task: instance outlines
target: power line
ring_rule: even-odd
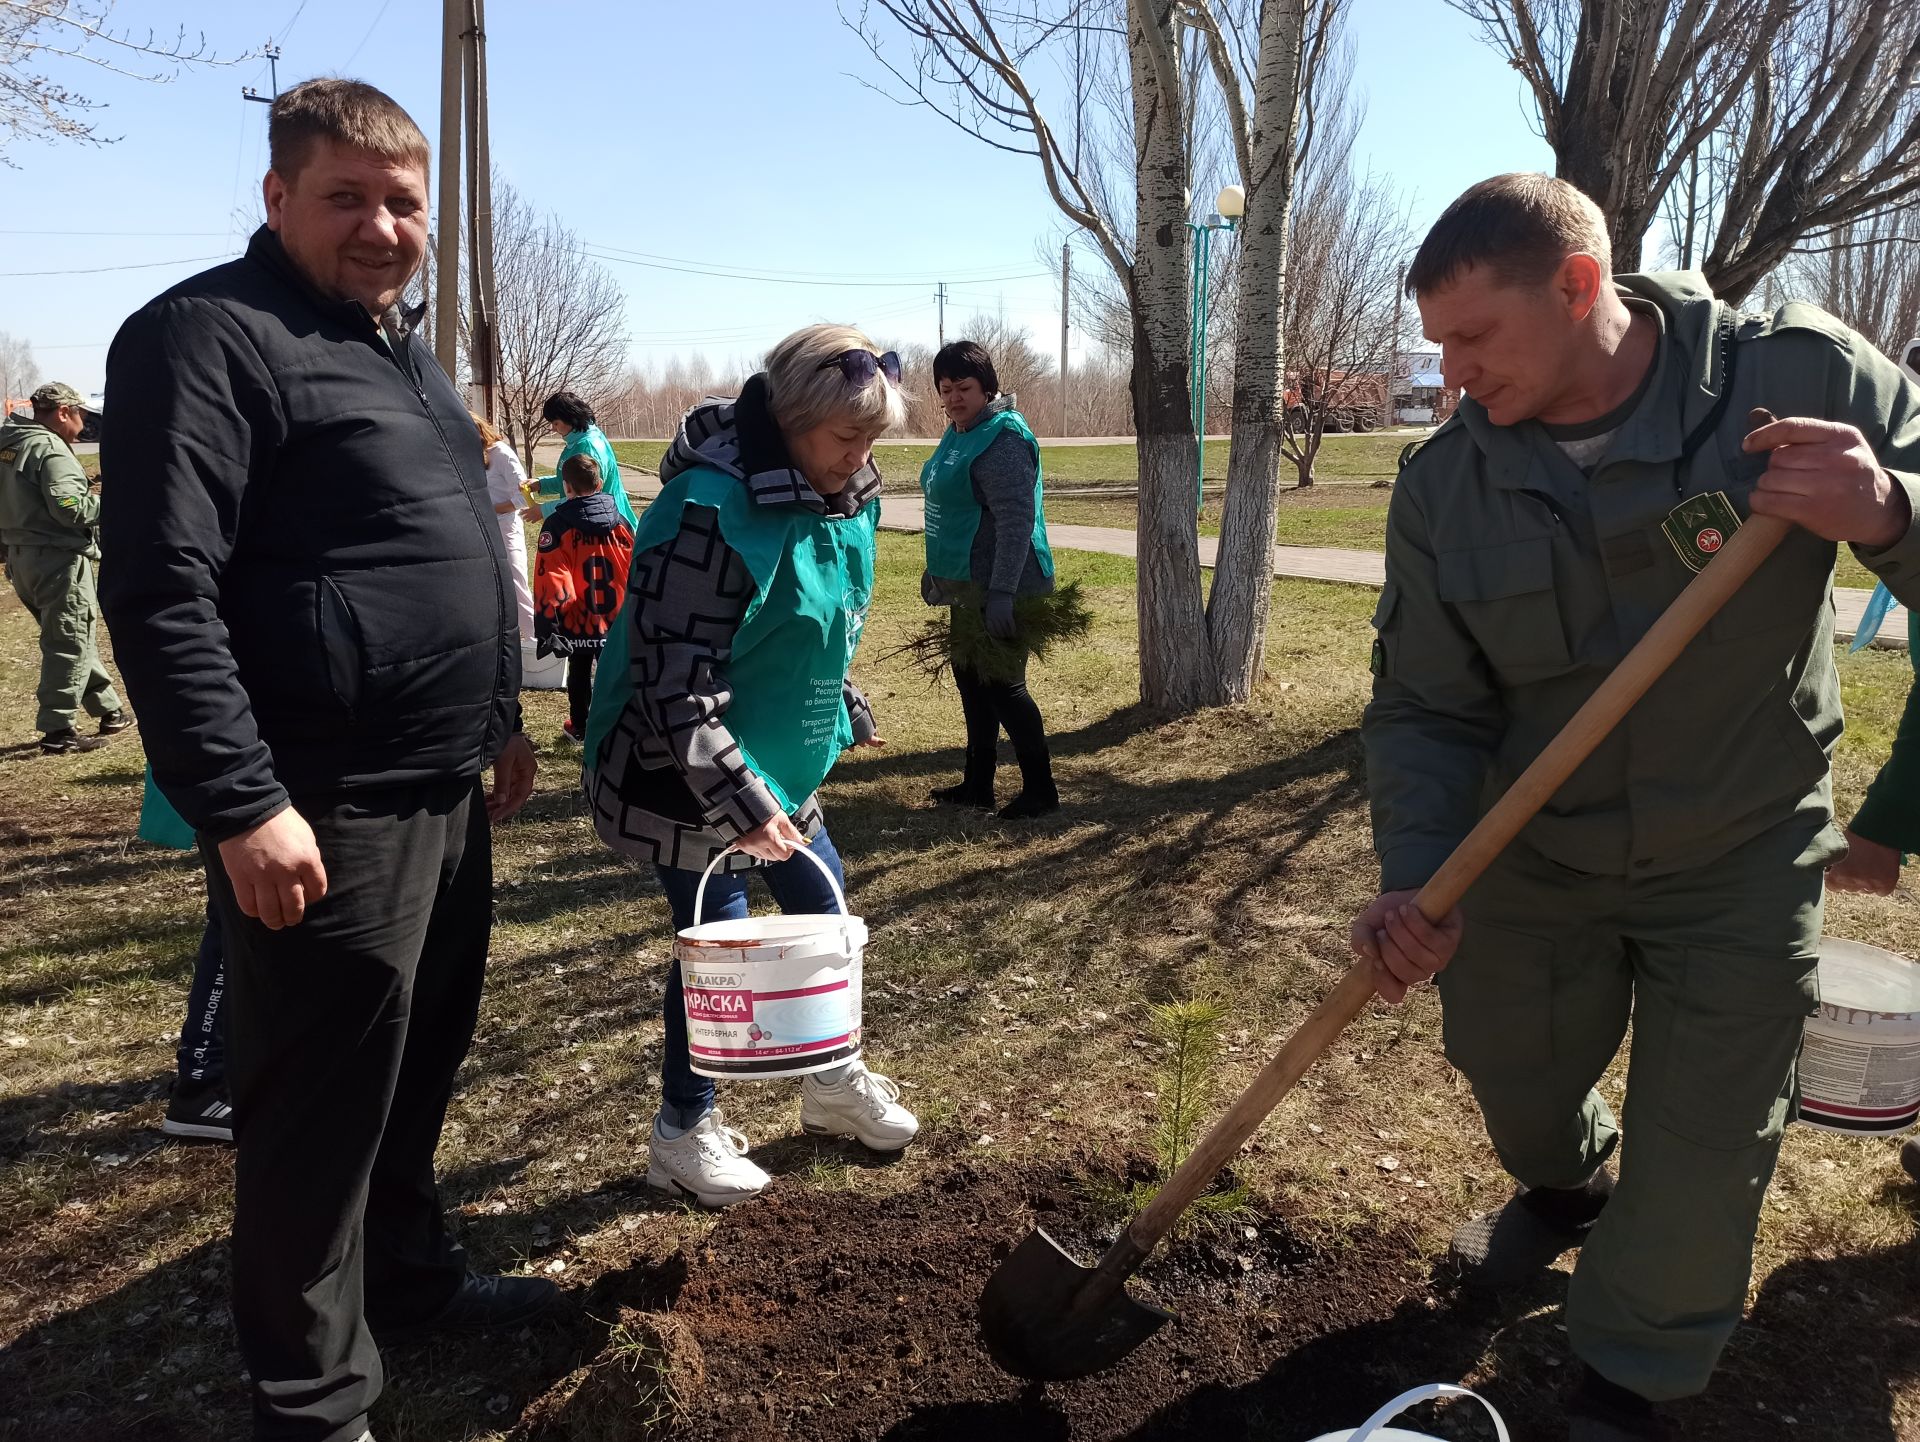
[[[1052,272],[1027,272],[1016,274],[972,274],[945,269],[925,272],[888,272],[866,271],[842,272],[795,270],[705,262],[695,259],[634,250],[587,239],[580,244],[618,256],[698,268],[700,272],[734,278],[799,283],[922,286],[958,276],[961,284],[987,284],[1002,280],[1035,278]],[[987,266],[973,270],[997,271],[999,267]]]
[[[74,237],[211,237],[224,235],[228,232],[178,231],[125,231],[0,229],[0,235],[20,235]]]
[[[344,71],[349,68],[370,39],[380,23],[389,7],[391,0],[383,0],[368,28],[340,68]]]
[[[308,0],[300,0],[299,4],[291,17],[274,38],[277,42],[283,42],[297,23],[307,5]]]
[[[594,249],[588,245],[575,248],[554,246],[550,248],[599,260],[676,273],[698,275],[743,282],[841,288],[920,288],[926,283],[922,280],[882,280],[808,279],[775,275],[760,275],[703,267],[696,264],[670,264],[663,261],[645,260]],[[1030,272],[1013,275],[979,277],[974,283],[979,284],[1037,278],[1050,272]]]
[[[185,258],[164,261],[83,268],[13,272],[0,272],[0,278],[16,278],[92,274],[119,271],[138,270],[176,265],[193,264],[232,259],[231,253],[208,256]]]

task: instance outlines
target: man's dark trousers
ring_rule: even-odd
[[[275,932],[240,913],[215,848],[207,847],[211,890],[229,948],[228,1076],[238,1124],[235,1215],[232,1240],[233,1311],[242,1353],[253,1381],[256,1439],[354,1442],[383,1377],[369,1324],[386,1331],[429,1319],[449,1301],[465,1274],[465,1256],[445,1231],[432,1165],[454,1077],[472,1038],[482,986],[491,920],[491,840],[479,781],[468,778],[295,802],[314,830],[330,889],[299,925]]]

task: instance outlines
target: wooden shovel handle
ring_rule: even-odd
[[[1414,901],[1431,921],[1439,922],[1453,910],[1468,889],[1786,536],[1790,524],[1775,517],[1753,516],[1734,533],[1720,553],[1699,573],[1420,890]],[[1084,1290],[1087,1306],[1112,1295],[1311,1066],[1361,1012],[1375,992],[1369,963],[1356,963],[1255,1078],[1106,1253]]]

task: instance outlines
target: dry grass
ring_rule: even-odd
[[[1054,737],[1066,807],[1055,819],[1020,829],[931,809],[924,793],[958,773],[960,726],[955,694],[879,657],[919,624],[917,540],[883,534],[881,584],[859,678],[874,696],[890,746],[844,762],[825,797],[856,905],[874,926],[866,1002],[872,1061],[900,1080],[926,1127],[924,1142],[893,1167],[800,1137],[791,1087],[731,1085],[725,1105],[785,1188],[909,1189],[943,1159],[1143,1150],[1160,1111],[1150,1004],[1203,995],[1226,1003],[1219,1095],[1241,1085],[1340,972],[1347,920],[1370,892],[1372,869],[1355,724],[1367,691],[1368,591],[1281,582],[1265,680],[1248,706],[1165,722],[1134,705],[1133,566],[1116,558],[1064,553],[1098,615],[1091,641],[1033,676]],[[235,1436],[245,1406],[224,1301],[229,1159],[222,1150],[162,1144],[156,1131],[204,899],[193,862],[132,843],[140,756],[128,741],[89,756],[45,761],[30,750],[33,638],[11,599],[0,611],[0,1127],[0,1396],[0,1437]],[[542,787],[525,818],[498,833],[499,918],[488,997],[440,1153],[447,1194],[477,1265],[539,1269],[581,1286],[665,1256],[710,1223],[643,1190],[644,1135],[657,1096],[667,909],[653,882],[597,845],[574,797],[575,754],[556,745],[561,698],[532,695],[529,722],[542,747]],[[1426,993],[1401,1010],[1374,1009],[1352,1029],[1254,1141],[1242,1177],[1328,1245],[1360,1227],[1405,1237],[1410,1266],[1438,1250],[1454,1221],[1507,1190],[1464,1086],[1438,1055],[1438,1006]],[[1765,1217],[1756,1287],[1777,1271],[1803,1289],[1874,1286],[1871,1256],[1913,1246],[1914,1194],[1896,1180],[1892,1149],[1795,1131]],[[560,1329],[489,1349],[419,1346],[397,1355],[376,1425],[384,1442],[500,1436],[527,1401],[597,1346],[590,1306]],[[1859,731],[1842,745],[1838,785],[1850,803],[1882,756],[1910,676],[1901,657],[1866,655],[1842,663]],[[1829,929],[1920,954],[1920,905],[1908,897],[1836,904]],[[1905,1422],[1920,1425],[1912,1376],[1891,1380]]]

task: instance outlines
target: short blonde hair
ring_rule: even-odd
[[[767,359],[765,370],[774,419],[788,435],[797,435],[838,419],[874,437],[905,423],[906,403],[899,390],[877,367],[871,379],[857,388],[832,361],[849,351],[864,350],[879,356],[878,346],[857,328],[836,324],[815,324],[792,333],[774,346]]]

